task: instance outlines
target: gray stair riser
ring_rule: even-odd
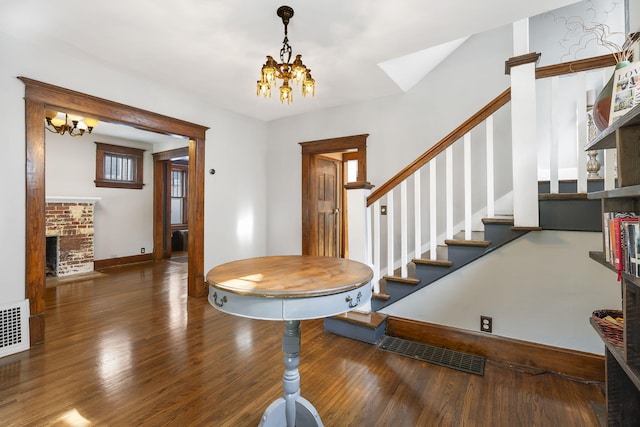
[[[498,246],[502,245],[526,233],[522,231],[516,231],[512,229],[513,225],[511,224],[499,224],[497,223],[493,224],[489,223],[484,225],[484,239],[491,242],[491,247]]]
[[[451,267],[435,266],[427,264],[416,264],[416,278],[420,279],[421,283],[419,286],[424,286],[424,284],[428,284],[433,282],[443,277],[451,272],[455,270],[456,266],[452,265]]]
[[[476,259],[481,256],[488,251],[489,247],[480,247],[460,245],[449,245],[448,250],[448,259],[455,265],[461,266],[466,264]]]
[[[397,282],[391,280],[387,280],[386,293],[392,297],[388,300],[396,301],[414,292],[421,285],[416,285]]]
[[[371,344],[377,344],[382,338],[386,330],[386,320],[380,324],[376,329],[361,325],[355,324],[341,319],[331,318],[324,318],[324,330],[331,333],[364,342]]]
[[[578,199],[574,200],[550,199],[544,199],[539,201],[539,210],[540,226],[545,229],[552,230],[579,231],[592,231],[597,232],[602,231],[601,200]]]

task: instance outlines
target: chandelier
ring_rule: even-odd
[[[267,61],[262,67],[260,80],[257,81],[257,96],[262,95],[264,98],[271,97],[271,91],[276,85],[276,80],[281,79],[283,84],[279,87],[280,99],[281,103],[291,104],[293,99],[291,86],[289,85],[290,81],[295,81],[297,85],[302,84],[302,94],[305,98],[308,93],[315,97],[315,82],[311,75],[311,71],[303,64],[301,55],[296,55],[295,60],[291,64],[292,50],[288,40],[288,33],[287,29],[289,21],[293,16],[294,12],[292,8],[288,6],[282,6],[277,9],[277,15],[281,18],[284,25],[284,36],[283,45],[280,51],[280,63],[276,62],[272,56],[267,56]]]
[[[95,126],[98,124],[98,120],[90,117],[83,117],[66,113],[62,113],[52,110],[45,110],[46,129],[51,132],[63,135],[67,133],[71,136],[82,136],[85,132],[90,134]]]

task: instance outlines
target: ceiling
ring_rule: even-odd
[[[266,121],[400,93],[409,89],[469,36],[575,2],[575,0],[445,0],[325,0],[313,2],[306,0],[286,0],[296,13],[289,24],[289,40],[295,54],[302,54],[305,64],[311,69],[317,85],[315,98],[304,98],[295,90],[293,105],[281,105],[275,92],[272,99],[257,98],[255,88],[260,68],[268,54],[278,58],[283,38],[283,24],[275,11],[285,0],[183,0],[170,2],[165,0],[115,0],[96,2],[81,0],[21,0],[4,2],[0,16],[0,32],[51,48],[63,50],[85,61],[92,61],[204,100],[214,105],[258,119]]]

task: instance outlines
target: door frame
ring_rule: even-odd
[[[30,311],[29,328],[31,345],[42,343],[45,338],[45,297],[46,277],[45,272],[46,230],[45,208],[46,204],[45,177],[45,109],[54,109],[71,113],[89,115],[99,120],[120,123],[156,133],[180,135],[189,138],[189,197],[191,201],[188,217],[193,230],[188,239],[188,296],[201,297],[206,295],[204,266],[204,156],[206,127],[56,86],[20,76],[20,80],[25,84],[25,140],[26,149],[25,228],[25,296],[29,299]]]
[[[170,217],[171,215],[169,201],[171,162],[172,158],[189,156],[189,147],[184,147],[153,154],[154,179],[153,238],[154,243],[153,256],[154,261],[159,261],[171,257],[171,232]]]
[[[317,198],[317,186],[314,179],[316,170],[316,156],[324,154],[352,151],[356,150],[358,161],[358,174],[357,181],[341,187],[344,189],[371,188],[371,184],[366,181],[366,140],[369,134],[357,135],[304,142],[298,143],[301,145],[302,179],[302,255],[317,255],[317,234],[318,228],[317,211],[315,202]]]

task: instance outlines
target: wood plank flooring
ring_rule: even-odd
[[[4,426],[257,426],[266,407],[281,394],[282,360],[281,345],[282,323],[245,319],[220,313],[202,299],[187,298],[187,263],[167,261],[104,270],[105,275],[89,280],[52,287],[46,290],[46,343],[0,360],[0,424]],[[484,376],[463,373],[382,351],[371,345],[324,333],[321,320],[302,321],[302,344],[300,370],[302,395],[315,406],[326,426],[510,426],[599,426],[592,404],[604,405],[601,384],[583,384],[551,374],[528,374],[488,361]]]

